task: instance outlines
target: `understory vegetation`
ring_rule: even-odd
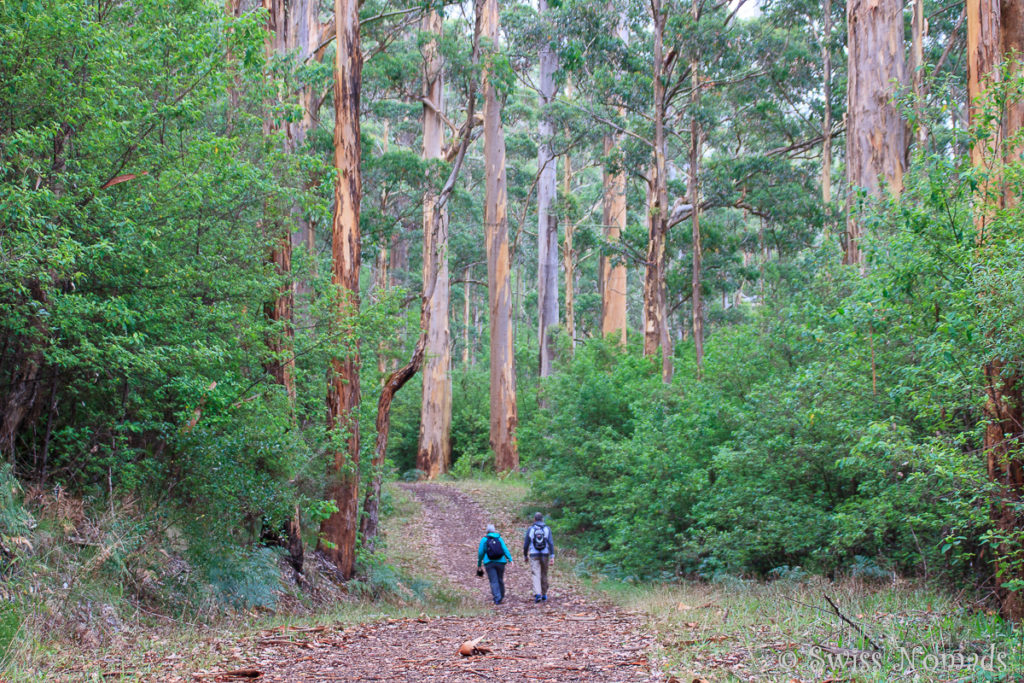
[[[662,384],[657,364],[607,343],[590,342],[564,361],[562,371],[539,389],[548,407],[522,429],[523,449],[536,472],[535,494],[548,500],[562,527],[574,534],[614,576],[647,578],[689,576],[710,579],[722,575],[765,577],[793,568],[833,576],[872,572],[942,578],[956,585],[992,585],[992,568],[984,560],[1001,540],[988,523],[990,496],[981,444],[983,396],[975,391],[984,357],[1020,353],[1020,337],[1002,322],[1022,313],[1019,301],[1005,295],[1024,275],[1020,261],[993,261],[978,252],[966,202],[974,182],[970,173],[938,157],[919,158],[909,176],[903,200],[881,208],[873,218],[868,270],[863,274],[839,266],[827,249],[796,254],[786,277],[777,280],[761,306],[747,308],[744,320],[720,330],[709,339],[703,379],[681,372],[670,386]],[[1012,253],[1024,246],[1019,234],[1009,229],[1002,244]],[[999,320],[990,318],[982,301],[1000,296]],[[1021,223],[1016,209],[1000,217],[1007,227]]]

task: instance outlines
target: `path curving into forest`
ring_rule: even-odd
[[[655,681],[663,679],[647,658],[653,639],[641,631],[639,617],[593,601],[553,580],[547,603],[533,604],[528,567],[522,563],[520,529],[504,531],[516,561],[506,572],[507,600],[500,606],[492,606],[486,579],[475,576],[477,543],[490,516],[473,498],[448,485],[423,483],[402,485],[421,505],[431,544],[423,550],[439,565],[454,588],[471,594],[485,612],[481,616],[399,619],[338,629],[311,630],[301,642],[268,638],[253,667],[261,673],[260,681],[535,681],[601,681],[614,682]],[[490,654],[463,658],[456,652],[463,641],[483,635]]]

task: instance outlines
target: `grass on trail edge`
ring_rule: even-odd
[[[0,681],[81,680],[122,680],[155,680],[171,671],[181,675],[195,670],[215,668],[239,642],[254,639],[262,631],[310,628],[318,625],[347,626],[391,619],[478,614],[468,597],[441,579],[437,569],[424,562],[423,548],[427,546],[420,504],[396,486],[387,485],[388,513],[381,522],[387,541],[380,558],[363,564],[368,575],[346,586],[350,592],[345,599],[312,611],[258,610],[239,611],[204,620],[141,615],[134,624],[126,621],[125,636],[105,647],[83,647],[77,643],[47,637],[45,631],[24,627],[0,663]]]
[[[1022,633],[990,611],[943,591],[902,581],[874,584],[854,579],[835,584],[821,578],[808,576],[765,583],[735,581],[718,584],[631,585],[595,579],[589,589],[609,597],[621,607],[647,615],[650,627],[658,638],[669,672],[683,680],[824,680],[1017,681],[1024,672]],[[839,609],[840,617],[825,596]]]

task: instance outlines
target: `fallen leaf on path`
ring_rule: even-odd
[[[485,654],[492,651],[488,648],[480,646],[479,643],[483,640],[484,636],[481,636],[475,639],[465,641],[459,648],[459,654],[465,657],[481,654]]]

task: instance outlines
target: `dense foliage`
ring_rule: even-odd
[[[829,249],[802,251],[764,304],[747,309],[746,320],[714,334],[703,382],[686,375],[663,387],[656,366],[601,342],[588,344],[543,391],[552,405],[529,430],[530,452],[542,469],[535,488],[551,500],[566,530],[573,531],[613,570],[631,576],[750,574],[764,576],[795,566],[828,573],[857,573],[872,567],[905,573],[990,580],[982,549],[996,542],[988,521],[989,496],[981,439],[980,367],[987,356],[1016,353],[1017,335],[984,315],[985,299],[1020,276],[1020,262],[994,262],[978,249],[967,203],[975,183],[971,172],[941,156],[918,158],[902,201],[878,208],[867,273],[839,265]],[[1000,248],[1020,249],[1019,209],[1000,216]]]

